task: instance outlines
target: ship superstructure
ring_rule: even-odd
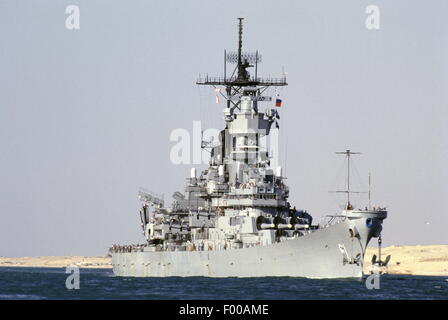
[[[202,146],[211,152],[209,168],[199,173],[193,167],[184,192],[174,192],[172,206],[166,207],[161,196],[145,190],[140,190],[139,197],[142,202],[140,217],[146,244],[137,246],[112,246],[111,251],[114,274],[125,276],[299,276],[319,278],[358,277],[362,275],[362,266],[365,249],[371,237],[378,237],[382,228],[381,224],[387,213],[383,208],[355,210],[348,199],[344,209],[340,214],[325,217],[320,223],[314,225],[312,216],[306,210],[298,210],[288,202],[289,189],[282,174],[282,167],[271,167],[272,156],[262,142],[278,124],[280,117],[277,108],[268,107],[261,111],[261,103],[272,101],[272,97],[265,94],[268,88],[287,85],[285,75],[277,79],[258,78],[258,65],[262,58],[258,51],[251,53],[242,51],[243,18],[239,18],[238,31],[238,48],[236,52],[225,52],[224,77],[205,77],[198,80],[197,84],[223,88],[226,105],[223,111],[225,126],[220,132],[217,143],[203,141]],[[236,65],[231,75],[227,76],[227,62]],[[353,192],[348,188],[347,195]],[[248,71],[253,68],[253,75]]]

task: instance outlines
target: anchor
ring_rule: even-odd
[[[382,241],[381,234],[378,239],[378,259],[377,261],[377,256],[374,254],[371,261],[372,265],[377,265],[380,267],[387,267],[391,257],[391,255],[387,255],[385,260],[383,262],[381,259],[381,249]]]
[[[382,274],[386,272],[385,268],[386,269],[391,258],[391,255],[387,255],[384,261],[381,258],[381,250],[382,240],[381,235],[379,235],[378,242],[378,258],[377,260],[377,255],[374,254],[371,261],[370,272],[371,274],[375,273],[378,274]]]

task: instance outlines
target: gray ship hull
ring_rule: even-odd
[[[335,153],[347,156],[347,190],[336,191],[346,193],[347,199],[342,213],[323,217],[318,225],[313,225],[313,217],[305,210],[297,210],[288,200],[290,191],[275,153],[277,144],[269,137],[272,130],[279,129],[281,99],[276,95],[274,109],[270,102],[262,112],[261,103],[273,101],[273,96],[263,95],[268,87],[287,86],[286,76],[276,79],[253,76],[246,69],[255,65],[255,70],[261,56],[242,51],[242,18],[238,18],[238,51],[225,54],[224,71],[228,62],[237,64],[232,75],[223,78],[207,76],[197,81],[198,85],[212,86],[219,92],[219,87],[225,88],[221,94],[226,99],[226,105],[222,112],[225,126],[216,137],[205,140],[201,137],[200,147],[210,153],[209,166],[198,176],[195,167],[191,168],[190,175],[186,182],[185,193],[174,192],[172,206],[164,207],[164,197],[149,191],[140,190],[139,198],[142,203],[139,217],[146,244],[128,245],[114,245],[110,248],[113,270],[117,276],[150,277],[188,277],[195,276],[218,277],[254,277],[277,276],[320,278],[361,278],[365,249],[371,237],[380,237],[382,220],[388,215],[385,209],[377,207],[355,210],[350,200],[350,156],[360,153],[348,150]],[[178,144],[171,151],[171,161],[176,152],[183,151],[185,146]]]
[[[380,220],[374,219],[377,223],[369,228],[365,227],[365,216],[354,223],[348,219],[303,236],[270,245],[230,250],[202,251],[185,251],[133,252],[113,253],[112,258],[112,264],[115,275],[120,276],[145,277],[162,277],[177,276],[184,277],[195,276],[218,277],[252,277],[281,276],[315,278],[360,278],[363,274],[363,262],[365,249],[370,239],[381,227]],[[349,231],[355,224],[357,236],[353,236]]]

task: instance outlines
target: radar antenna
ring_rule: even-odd
[[[243,18],[238,18],[238,44],[236,52],[230,52],[224,51],[224,77],[211,77],[207,75],[199,78],[196,82],[197,85],[209,85],[215,88],[218,86],[225,86],[225,93],[219,92],[227,101],[227,108],[233,108],[238,107],[239,101],[239,97],[243,94],[250,94],[254,100],[263,101],[271,101],[269,98],[260,96],[268,87],[275,86],[287,86],[285,73],[281,78],[258,78],[258,65],[261,61],[261,56],[258,51],[254,52],[242,52],[243,42]],[[236,66],[230,77],[227,76],[227,63],[235,63]],[[250,75],[247,69],[255,66],[255,72],[254,77]]]
[[[159,208],[162,208],[164,205],[164,201],[163,196],[150,191],[142,188],[140,188],[139,193],[139,200],[149,205],[154,205]]]

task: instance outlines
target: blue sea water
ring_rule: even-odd
[[[210,278],[200,277],[182,278],[178,277],[162,278],[127,278],[115,277],[111,270],[97,269],[80,269],[80,288],[70,290],[66,288],[66,280],[69,275],[65,273],[65,268],[18,268],[0,267],[0,299],[217,299],[221,300],[242,299],[371,299],[448,299],[448,277],[401,276],[391,275],[384,275],[380,277],[380,289],[366,289],[365,280],[316,280],[300,278],[278,277],[248,278]]]

